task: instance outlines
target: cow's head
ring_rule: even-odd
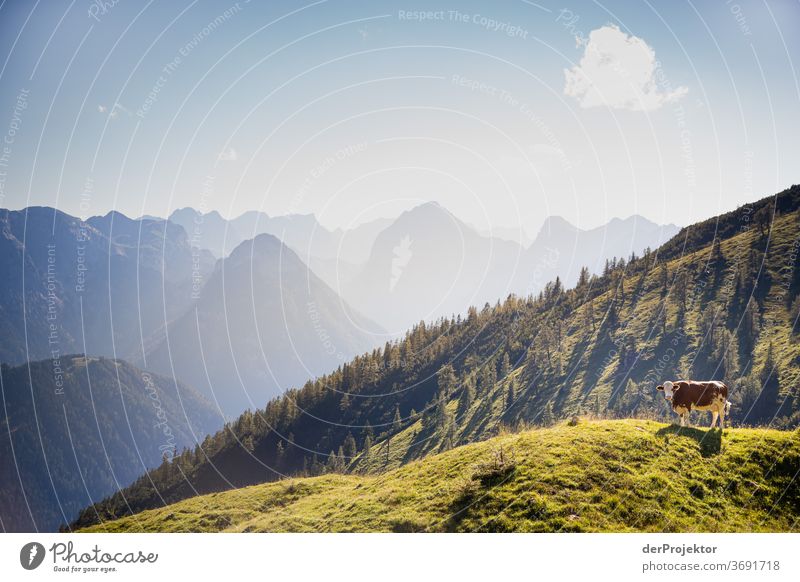
[[[673,396],[677,390],[680,388],[671,381],[667,381],[662,385],[657,386],[657,390],[663,391],[666,401],[672,401]]]

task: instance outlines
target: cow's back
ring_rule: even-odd
[[[673,397],[673,406],[690,408],[700,406],[702,407],[709,406],[718,396],[726,400],[728,396],[728,387],[724,382],[718,381],[678,381],[673,384],[679,388]]]

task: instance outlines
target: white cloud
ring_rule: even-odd
[[[641,38],[624,33],[616,25],[608,25],[591,31],[588,40],[577,40],[586,47],[578,66],[564,70],[566,79],[564,93],[579,100],[581,107],[586,108],[604,106],[617,109],[626,109],[636,111],[653,111],[667,103],[675,101],[686,95],[688,89],[682,86],[673,90],[656,59],[654,50]]]
[[[220,152],[218,157],[219,161],[236,161],[238,158],[238,152],[233,148],[231,147],[227,149]]]

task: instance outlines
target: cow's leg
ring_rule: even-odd
[[[681,413],[680,416],[680,426],[682,427],[686,426],[685,423],[685,413]]]
[[[725,420],[725,403],[723,403],[723,405],[720,410],[719,413],[719,426],[720,430],[724,430]]]
[[[712,428],[713,429],[717,421],[718,416],[718,412],[715,410],[713,410],[712,413],[712,418],[710,428]]]

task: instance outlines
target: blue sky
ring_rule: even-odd
[[[68,2],[4,2],[0,8],[0,129],[5,143],[0,168],[0,207],[51,205],[83,217],[116,209],[131,215],[166,215],[177,207],[194,206],[232,216],[254,208],[273,214],[313,211],[327,227],[348,226],[434,199],[480,228],[519,226],[534,233],[546,216],[556,213],[585,228],[636,213],[660,222],[689,223],[779,191],[798,180],[800,121],[800,42],[791,25],[800,22],[800,1],[758,2],[398,2],[87,2]]]

